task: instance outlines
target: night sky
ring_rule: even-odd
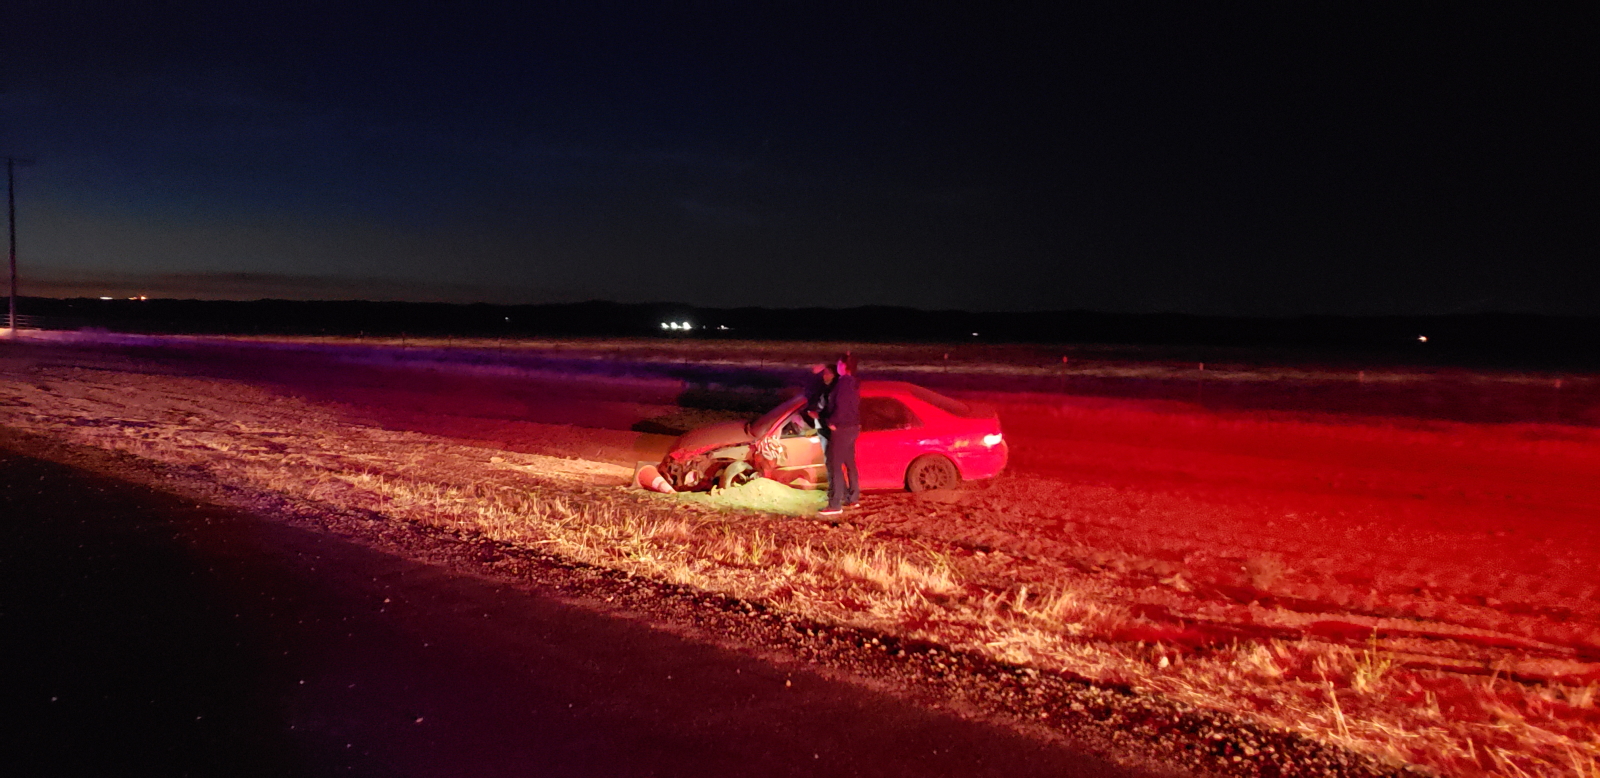
[[[519,11],[465,2],[93,2],[8,0],[0,14],[0,153],[37,161],[16,171],[23,294],[539,303],[595,299],[727,307],[892,305],[985,311],[1072,310],[1250,315],[1514,312],[1600,316],[1600,178],[1594,110],[1600,90],[1597,16],[1532,16],[1517,4],[1300,3],[1042,4],[1027,10],[921,2],[529,3]]]

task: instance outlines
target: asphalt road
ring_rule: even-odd
[[[507,584],[388,554],[345,539],[230,510],[182,501],[171,495],[0,450],[0,644],[6,652],[0,761],[9,775],[310,776],[773,776],[1116,776],[1133,774],[1057,744],[1036,741],[999,726],[923,709],[887,694],[695,640]]]

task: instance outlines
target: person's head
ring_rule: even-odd
[[[845,352],[838,357],[835,363],[838,373],[848,375],[854,375],[856,371],[856,358],[852,352]]]

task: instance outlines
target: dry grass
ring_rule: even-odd
[[[1485,679],[1436,671],[1403,671],[1405,660],[1373,634],[1363,647],[1308,639],[1246,641],[1198,650],[1156,640],[1117,639],[1117,635],[1152,625],[1127,605],[1134,598],[1118,582],[1128,566],[1102,554],[1098,573],[1067,566],[1015,564],[998,577],[995,563],[931,541],[915,542],[758,514],[725,512],[566,476],[528,455],[516,471],[488,466],[485,451],[415,434],[349,426],[313,407],[249,387],[191,379],[55,369],[47,378],[0,374],[0,384],[27,403],[0,407],[0,423],[163,463],[199,468],[221,483],[341,508],[371,511],[394,520],[464,531],[592,564],[757,601],[809,618],[931,640],[1012,662],[1069,672],[1240,715],[1399,763],[1423,764],[1447,774],[1597,778],[1600,741],[1593,728],[1596,687],[1516,683],[1496,672]],[[1265,554],[1247,562],[1245,574],[1258,589],[1269,590],[1287,575],[1283,560]]]
[[[1351,688],[1360,693],[1370,693],[1376,690],[1383,680],[1398,663],[1393,655],[1379,648],[1377,634],[1375,630],[1366,647],[1355,659],[1349,675]]]

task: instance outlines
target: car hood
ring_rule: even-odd
[[[744,421],[728,421],[708,425],[688,432],[676,439],[668,456],[682,460],[706,451],[729,446],[746,444],[752,442],[754,438],[746,432]]]

